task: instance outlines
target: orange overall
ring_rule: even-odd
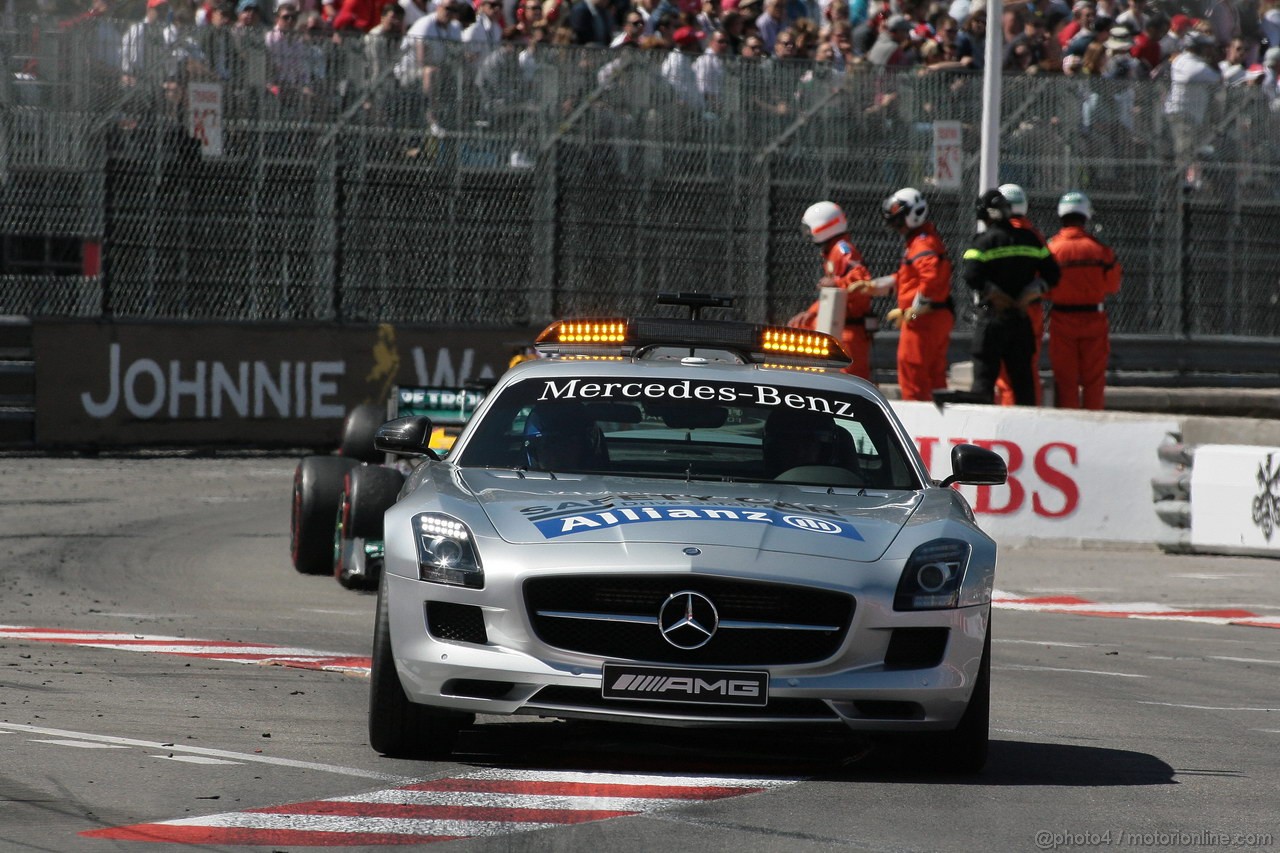
[[[1119,292],[1122,270],[1113,251],[1080,226],[1067,226],[1049,240],[1048,247],[1061,269],[1061,279],[1046,297],[1052,302],[1049,325],[1049,356],[1054,378],[1056,407],[1101,410],[1104,403],[1105,373],[1109,356],[1109,323],[1103,304],[1105,297]]]
[[[850,287],[853,283],[870,280],[870,275],[856,247],[848,240],[845,234],[829,240],[822,246],[824,285],[843,287],[847,291],[846,316],[843,334],[843,343],[852,356],[852,363],[842,371],[871,381],[870,359],[872,338],[866,327],[866,320],[871,311],[871,295],[867,290]],[[792,327],[814,329],[820,304],[816,300],[808,309],[792,318],[789,322]]]
[[[902,400],[932,402],[934,390],[947,388],[947,354],[954,322],[954,311],[951,296],[952,266],[941,238],[932,223],[926,223],[908,236],[900,267],[896,275],[897,303],[905,318],[919,300],[926,300],[931,310],[920,314],[913,320],[902,323],[897,354],[897,371]]]

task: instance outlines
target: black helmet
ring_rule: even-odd
[[[991,188],[978,197],[976,205],[976,213],[979,220],[989,224],[996,222],[1007,222],[1012,214],[1010,203],[1000,190]]]

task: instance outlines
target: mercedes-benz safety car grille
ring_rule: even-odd
[[[599,712],[614,710],[630,715],[645,714],[715,719],[787,719],[817,721],[836,721],[840,719],[826,703],[816,699],[773,699],[763,707],[652,701],[621,700],[604,698],[598,689],[561,686],[549,686],[542,689],[527,703],[525,707],[566,710],[578,709]]]
[[[725,665],[780,665],[820,661],[835,655],[844,641],[856,606],[853,598],[845,593],[780,584],[691,575],[667,576],[574,575],[531,578],[524,585],[525,602],[537,639],[551,647],[607,659],[665,663]],[[664,635],[660,614],[671,595],[693,591],[715,608],[709,640],[697,648],[689,648],[688,635]],[[677,622],[683,612],[672,614]]]
[[[487,634],[481,608],[470,605],[463,605],[438,601],[428,601],[426,605],[426,618],[428,633],[434,639],[450,642],[462,642],[480,644],[487,644]]]

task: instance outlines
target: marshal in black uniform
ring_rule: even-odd
[[[1059,280],[1059,267],[1041,238],[1034,230],[1013,226],[1010,221],[1012,215],[1008,200],[997,190],[989,190],[978,198],[977,217],[987,225],[986,230],[976,235],[970,248],[963,255],[961,275],[977,297],[979,312],[973,339],[974,378],[971,393],[965,397],[979,403],[993,403],[995,385],[1002,362],[1007,370],[1016,405],[1036,405],[1032,363],[1035,350],[1035,335],[1026,307]]]

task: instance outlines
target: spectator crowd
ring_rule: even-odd
[[[285,114],[315,116],[346,104],[318,103],[321,95],[352,93],[414,113],[438,128],[443,69],[457,61],[488,99],[512,103],[534,96],[544,51],[559,46],[588,46],[617,53],[598,73],[602,87],[626,68],[627,51],[661,52],[659,75],[674,100],[697,115],[719,111],[727,75],[795,68],[803,81],[838,80],[851,73],[983,71],[988,23],[1003,32],[1002,66],[1006,75],[1058,75],[1126,84],[1146,79],[1161,81],[1171,146],[1194,179],[1194,154],[1204,143],[1214,93],[1244,87],[1269,109],[1280,113],[1280,0],[1074,0],[1023,0],[1006,4],[1000,21],[989,23],[985,0],[202,0],[41,0],[42,10],[59,17],[61,30],[85,32],[101,84],[134,87],[145,79],[223,81],[235,97],[273,100]],[[754,107],[785,114],[789,104],[756,96]],[[889,84],[868,110],[883,109],[896,95]],[[1092,121],[1115,105],[1094,101]],[[3,15],[14,24],[16,0],[10,0]],[[1127,121],[1122,99],[1119,122]]]

